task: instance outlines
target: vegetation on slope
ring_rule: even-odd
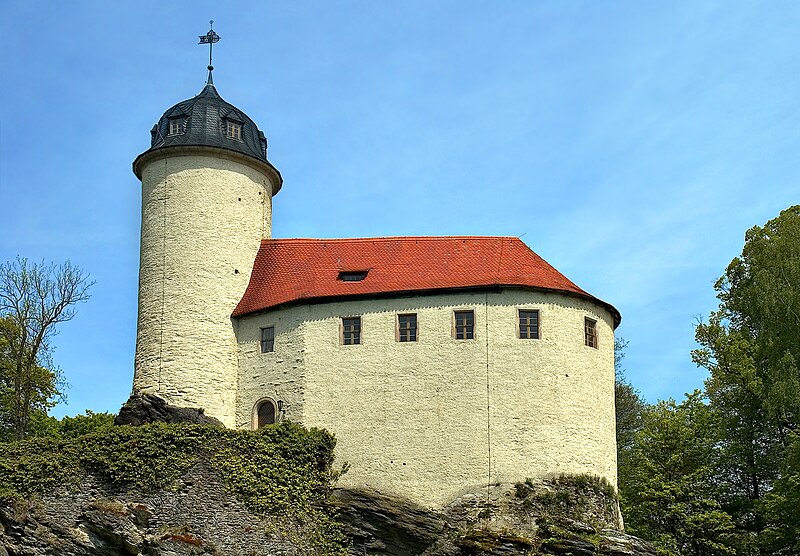
[[[129,490],[149,491],[172,488],[178,479],[197,463],[205,463],[219,472],[229,490],[253,512],[261,516],[280,518],[266,521],[281,524],[273,533],[284,535],[298,535],[298,541],[318,549],[320,554],[338,554],[342,551],[343,537],[338,526],[324,509],[325,502],[338,473],[332,469],[335,438],[327,431],[305,428],[289,421],[255,431],[239,431],[195,425],[181,425],[158,423],[136,427],[103,427],[84,435],[33,438],[23,441],[0,444],[0,499],[19,501],[65,488],[77,487],[85,474],[91,473],[117,487]]]

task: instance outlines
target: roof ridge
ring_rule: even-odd
[[[464,236],[386,236],[364,237],[340,238],[305,238],[301,237],[293,238],[264,238],[261,242],[307,242],[311,243],[332,242],[358,242],[381,241],[387,240],[394,241],[422,241],[449,240],[517,240],[524,243],[518,236],[470,236],[466,235]]]

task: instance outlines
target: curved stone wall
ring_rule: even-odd
[[[605,308],[584,299],[561,294],[517,289],[300,305],[243,317],[236,324],[241,358],[236,421],[238,427],[250,427],[256,401],[266,396],[284,401],[286,418],[333,431],[338,438],[337,457],[351,466],[339,483],[349,487],[369,486],[385,493],[400,494],[428,507],[441,507],[466,490],[477,486],[566,473],[599,475],[616,485],[613,343],[613,318]],[[473,309],[477,331],[473,340],[457,340],[452,337],[453,310]],[[538,309],[540,316],[540,339],[518,339],[517,309]],[[395,325],[397,313],[417,313],[419,331],[418,342],[396,342]],[[340,345],[341,317],[362,316],[362,345]],[[261,354],[258,341],[261,327],[275,326],[275,352]],[[584,342],[584,317],[597,320],[598,349],[586,346]]]
[[[215,154],[163,155],[147,162],[142,169],[142,213],[138,324],[135,363],[134,390],[159,395],[171,404],[204,408],[207,414],[219,419],[228,426],[233,426],[238,363],[236,343],[230,316],[246,288],[261,239],[270,237],[272,184],[268,176],[250,165]]]

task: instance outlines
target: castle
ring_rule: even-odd
[[[282,176],[267,158],[267,138],[245,113],[219,97],[210,73],[201,93],[168,109],[152,129],[151,146],[134,160],[133,170],[142,183],[141,250],[134,392],[155,394],[175,406],[199,407],[231,428],[256,428],[287,419],[333,431],[337,437],[337,457],[351,466],[339,484],[404,496],[421,505],[438,508],[471,488],[561,473],[590,473],[616,483],[613,336],[621,317],[615,308],[580,289],[515,237],[389,237],[346,239],[271,239],[272,198],[282,189]]]

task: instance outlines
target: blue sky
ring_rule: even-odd
[[[284,174],[284,187],[274,201],[274,237],[345,237],[395,235],[516,235],[585,290],[617,306],[624,318],[617,334],[630,341],[625,362],[628,377],[650,402],[700,388],[706,374],[690,362],[694,324],[717,305],[712,284],[742,247],[745,232],[799,199],[800,5],[795,2],[475,2],[471,1],[315,2],[57,2],[0,0],[0,34],[3,38],[0,137],[0,261],[21,256],[58,262],[69,258],[96,279],[91,298],[55,339],[55,359],[71,384],[68,405],[57,406],[54,415],[117,410],[131,391],[136,320],[140,190],[130,162],[149,146],[149,130],[165,109],[203,89],[208,49],[195,44],[212,17],[222,40],[215,49],[215,82],[221,95],[255,120],[268,137],[270,161]]]

